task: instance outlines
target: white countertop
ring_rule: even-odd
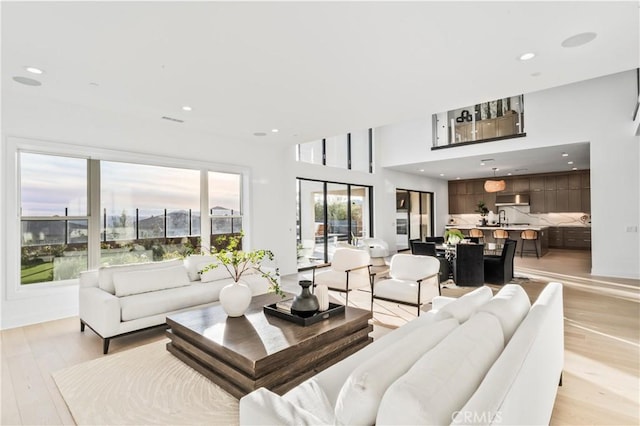
[[[460,225],[446,225],[446,228],[454,228],[464,230],[474,229],[487,230],[503,229],[507,231],[520,231],[529,229],[534,230],[538,230],[547,229],[550,227],[546,225],[513,225],[497,227],[495,226],[488,226],[466,225],[462,224]]]

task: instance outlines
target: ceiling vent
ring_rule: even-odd
[[[162,119],[166,120],[180,123],[184,123],[184,120],[174,118],[166,116],[163,116]]]

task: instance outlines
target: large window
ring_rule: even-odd
[[[195,170],[116,162],[101,161],[100,165],[101,177],[101,208],[102,218],[101,229],[102,241],[101,264],[116,264],[162,260],[166,258],[186,254],[199,248],[200,222],[200,170]]]
[[[19,151],[19,182],[21,250],[21,284],[47,283],[77,278],[81,271],[106,265],[159,261],[209,249],[220,235],[239,234],[242,230],[242,173],[226,173],[196,168],[182,168],[99,160]],[[202,217],[200,211],[205,205],[209,214]],[[203,232],[211,236],[202,241]]]
[[[19,157],[20,170],[21,248],[21,284],[29,284],[75,278],[81,270],[87,270],[88,204],[87,200],[88,186],[88,161],[84,159],[29,153],[21,153]]]
[[[236,174],[213,172],[209,172],[208,176],[211,235],[210,239],[212,248],[218,246],[217,240],[222,235],[238,235],[242,230],[241,182],[241,175]]]

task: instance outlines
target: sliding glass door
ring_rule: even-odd
[[[297,225],[297,259],[299,268],[330,262],[335,251],[341,244],[350,244],[355,243],[354,239],[370,236],[371,212],[371,187],[366,186],[302,179],[297,179],[298,196]]]

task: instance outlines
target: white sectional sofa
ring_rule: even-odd
[[[539,425],[549,423],[563,367],[563,308],[562,287],[561,283],[549,283],[532,306],[522,287],[512,284],[506,285],[493,297],[489,287],[482,287],[458,299],[436,297],[433,302],[433,309],[405,325],[391,332],[354,354],[299,385],[281,397],[262,387],[240,399],[240,425],[316,425],[320,424],[379,425],[474,424]]]
[[[82,331],[88,326],[103,339],[103,354],[108,352],[110,339],[144,329],[166,324],[166,315],[203,306],[218,302],[220,290],[225,286],[233,282],[223,265],[202,274],[198,273],[206,266],[217,261],[211,256],[194,255],[187,258],[158,262],[101,267],[97,270],[87,271],[80,274],[79,311]],[[249,271],[242,276],[242,282],[250,286],[254,295],[266,293],[269,287],[269,281],[256,273],[252,275]]]

